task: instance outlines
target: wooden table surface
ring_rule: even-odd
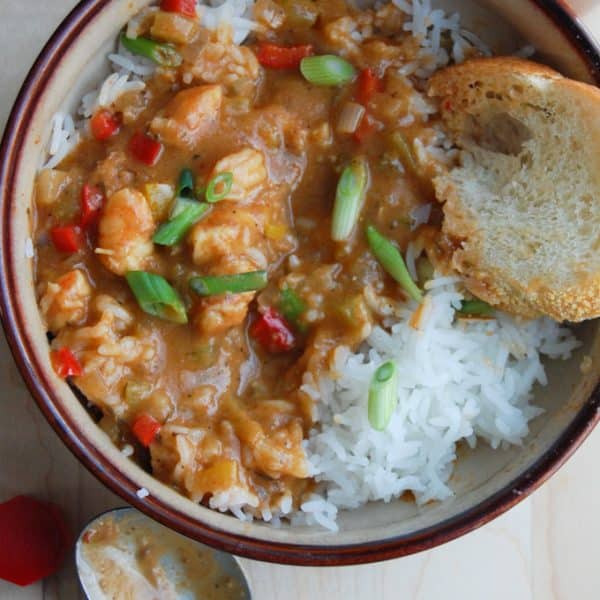
[[[373,598],[379,600],[598,600],[600,596],[600,469],[600,429],[596,431],[560,472],[528,500],[487,526],[443,547],[414,556],[377,565],[347,568],[305,569],[243,561],[250,575],[257,600],[295,600],[301,598],[316,600]],[[78,531],[92,516],[106,509],[123,505],[122,501],[106,489],[73,458],[44,420],[20,379],[4,341],[0,337],[0,502],[17,494],[26,493],[54,501],[63,508],[74,531]],[[75,4],[75,0],[0,0],[0,131],[4,124],[21,81],[47,38],[63,17]],[[0,581],[0,600],[72,600],[80,597],[72,559],[68,561],[59,574],[46,581],[24,589]],[[596,0],[579,0],[589,25],[600,35],[600,2]]]

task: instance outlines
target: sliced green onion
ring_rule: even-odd
[[[162,319],[184,325],[188,320],[185,307],[178,293],[162,276],[142,271],[131,271],[126,274],[126,279],[142,310],[147,313]]]
[[[193,172],[187,168],[182,170],[179,177],[178,184],[176,190],[176,197],[187,198],[194,198],[194,177]]]
[[[294,290],[287,287],[281,291],[278,306],[281,313],[285,318],[288,321],[302,331],[305,329],[304,324],[300,322],[300,318],[306,310],[306,305]]]
[[[397,404],[398,381],[396,364],[392,361],[388,361],[381,365],[376,371],[371,382],[369,390],[368,409],[368,418],[372,428],[378,431],[384,431],[388,426]]]
[[[228,293],[236,294],[260,290],[265,288],[268,282],[267,272],[263,270],[252,272],[239,274],[220,276],[205,276],[192,278],[189,283],[191,289],[197,294],[201,296],[209,296],[220,295]]]
[[[231,190],[233,185],[233,173],[229,172],[224,172],[217,175],[208,183],[206,191],[206,200],[210,203],[215,203],[220,201],[227,197]]]
[[[368,226],[366,232],[369,245],[373,253],[387,273],[400,284],[403,289],[418,303],[422,302],[423,298],[423,294],[411,278],[404,261],[398,249],[386,238],[382,235],[372,226]]]
[[[301,60],[300,69],[302,74],[306,80],[313,84],[321,86],[332,86],[341,85],[349,82],[355,78],[356,74],[355,68],[347,61],[335,55],[323,55],[317,56],[307,57]]]
[[[123,33],[120,39],[124,47],[131,53],[142,56],[151,60],[160,66],[169,67],[177,67],[181,65],[182,61],[182,57],[171,45],[159,43],[144,37],[129,38]]]
[[[180,243],[190,228],[202,218],[202,217],[210,208],[208,204],[184,198],[177,198],[169,221],[161,225],[153,236],[154,243],[164,246],[173,246]]]
[[[466,300],[461,302],[461,308],[457,312],[464,315],[471,315],[490,316],[494,314],[495,310],[492,306],[485,302],[476,298],[475,300]]]
[[[368,177],[368,167],[365,159],[356,159],[349,166],[345,168],[338,183],[333,214],[331,235],[334,241],[343,241],[349,238],[358,220],[364,200]]]

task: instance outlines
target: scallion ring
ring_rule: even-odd
[[[391,361],[387,361],[376,370],[370,385],[368,403],[368,418],[372,428],[378,431],[384,431],[389,424],[398,402],[398,385],[397,368],[395,362]]]
[[[399,283],[412,299],[419,303],[423,301],[423,295],[421,291],[412,279],[409,273],[403,258],[397,248],[374,227],[370,225],[366,231],[367,239],[371,250],[384,269],[393,279]]]
[[[180,324],[184,324],[188,322],[186,310],[182,300],[177,292],[162,276],[142,271],[131,271],[126,274],[126,279],[142,310],[148,314],[169,321]]]
[[[233,184],[233,173],[229,172],[224,172],[217,175],[209,181],[206,191],[206,201],[210,203],[216,203],[226,198],[231,191]]]
[[[334,241],[344,241],[349,238],[357,223],[364,200],[368,179],[368,167],[365,159],[356,159],[349,166],[345,168],[338,183],[333,213],[331,234]]]
[[[218,276],[204,276],[192,278],[189,283],[191,289],[197,294],[201,296],[212,296],[226,294],[226,293],[237,294],[248,292],[257,291],[265,288],[268,282],[267,272],[263,270],[259,271],[238,274]]]
[[[194,176],[192,171],[188,168],[181,170],[181,172],[178,180],[178,184],[176,190],[176,197],[187,198],[194,198]]]
[[[157,64],[164,67],[177,67],[181,65],[182,61],[182,57],[171,45],[159,43],[144,37],[129,38],[123,33],[120,39],[124,47],[130,52],[137,55],[142,56],[151,60]]]
[[[301,72],[305,79],[314,85],[323,86],[333,86],[345,84],[353,80],[356,75],[356,71],[352,64],[340,57],[333,55],[322,55],[303,58],[300,65]]]

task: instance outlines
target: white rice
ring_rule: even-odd
[[[336,530],[335,517],[339,509],[352,509],[370,501],[390,501],[408,491],[412,492],[419,504],[448,498],[453,493],[448,484],[456,457],[456,443],[463,441],[474,447],[480,438],[495,448],[521,443],[528,432],[528,422],[544,411],[530,404],[534,384],[546,385],[547,380],[540,356],[567,359],[578,345],[570,331],[547,319],[522,322],[500,313],[490,321],[456,320],[455,310],[462,298],[456,278],[438,278],[427,285],[426,315],[415,330],[409,322],[414,306],[387,331],[376,327],[359,352],[353,353],[346,349],[337,350],[332,369],[338,377],[325,376],[309,391],[318,403],[318,428],[313,431],[306,446],[315,478],[321,483],[320,491],[302,506],[307,522]],[[368,388],[374,372],[385,360],[395,360],[399,373],[398,405],[386,432],[374,431],[367,420]]]
[[[60,112],[53,115],[51,126],[51,135],[48,150],[48,159],[42,168],[49,169],[55,168],[78,144],[80,140],[80,134],[75,127],[74,121],[71,115]]]
[[[457,320],[454,310],[461,305],[460,278],[439,276],[426,286],[428,292],[416,330],[410,322],[416,305],[403,306],[386,317],[387,331],[376,326],[358,353],[338,347],[330,373],[324,373],[317,383],[307,373],[302,390],[315,400],[316,425],[305,445],[312,472],[319,485],[317,491],[303,501],[299,512],[293,513],[292,498],[285,496],[277,507],[262,510],[259,516],[276,527],[285,516],[295,523],[307,523],[336,531],[338,510],[355,508],[369,501],[390,501],[410,490],[419,504],[447,498],[453,494],[449,485],[459,441],[475,447],[480,438],[495,448],[521,443],[528,432],[528,422],[543,411],[531,403],[533,385],[548,383],[540,356],[567,359],[578,344],[569,331],[546,319],[524,323],[500,313],[490,321]],[[409,17],[403,27],[419,40],[420,48],[416,59],[398,69],[403,76],[424,79],[452,61],[461,63],[474,49],[487,56],[491,52],[477,36],[461,28],[459,14],[448,15],[431,7],[431,0],[390,0]],[[153,62],[132,54],[119,44],[116,52],[108,55],[111,73],[99,87],[84,96],[78,112],[86,121],[99,107],[109,108],[124,92],[145,90],[145,80],[157,70]],[[397,407],[386,432],[376,432],[369,424],[367,415],[368,387],[375,369],[386,360],[396,361],[400,375]],[[197,12],[203,25],[211,30],[226,22],[233,26],[235,43],[240,44],[258,27],[250,18],[254,0],[198,2]],[[59,112],[53,119],[46,169],[56,167],[78,144],[85,127],[78,128],[71,116]],[[222,512],[229,511],[242,520],[252,520],[257,502],[240,489],[212,496],[209,506]],[[449,144],[442,132],[428,148],[418,139],[415,143],[416,153],[445,163],[453,157]],[[416,92],[409,112],[398,125],[412,125],[416,114],[425,121],[437,108]],[[412,211],[413,228],[429,221],[431,204]],[[417,249],[411,244],[406,257],[409,270],[416,278]],[[135,36],[143,15],[128,23],[128,35]],[[516,54],[529,57],[535,50],[527,45]],[[442,43],[443,36],[451,39],[450,54]],[[140,489],[138,495],[145,498],[148,490]],[[196,381],[200,374],[187,374]]]
[[[141,499],[144,499],[150,496],[150,492],[145,488],[141,488],[136,491],[136,495]]]
[[[135,80],[129,81],[132,72],[124,73],[113,73],[105,80],[100,89],[91,92],[83,97],[79,113],[86,118],[91,117],[99,108],[110,108],[122,94],[134,91],[141,91],[145,89],[145,83],[140,80]]]
[[[204,27],[213,30],[217,29],[222,24],[228,24],[232,26],[234,35],[233,39],[236,44],[242,44],[250,32],[257,29],[257,24],[250,19],[254,0],[226,0],[222,2],[217,1],[209,2],[210,6],[206,6],[201,1],[197,9]]]

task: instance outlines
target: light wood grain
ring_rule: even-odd
[[[598,429],[559,474],[531,498],[491,524],[441,548],[415,556],[372,566],[332,569],[302,569],[243,561],[250,575],[257,600],[335,599],[420,600],[598,600],[600,596],[600,572],[596,539],[600,539],[600,480],[598,468],[600,456],[600,433]],[[75,532],[90,518],[103,510],[122,505],[122,501],[102,486],[78,464],[47,425],[20,380],[4,341],[0,341],[0,502],[18,493],[28,493],[54,501],[63,507]],[[0,0],[1,31],[0,42],[0,130],[22,80],[50,33],[76,2],[72,0],[29,1]],[[23,589],[0,582],[0,600],[70,600],[80,597],[71,559],[58,575],[45,582]],[[581,0],[577,3],[589,25],[600,33],[600,4],[595,0]]]

